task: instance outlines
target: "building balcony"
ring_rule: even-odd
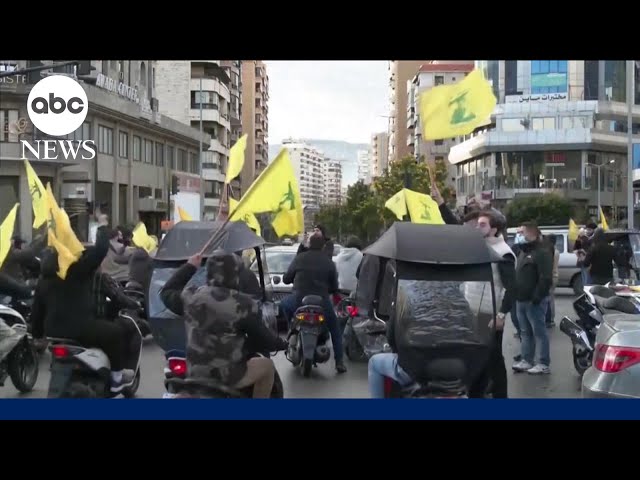
[[[550,130],[530,130],[513,132],[495,131],[490,131],[483,133],[452,147],[449,153],[449,160],[453,165],[489,152],[522,151],[580,150],[590,149],[626,153],[627,149],[627,135],[623,133],[617,133],[589,128],[574,128],[570,129]]]
[[[221,97],[229,103],[231,97],[229,88],[217,78],[202,78],[202,92],[215,92]],[[190,83],[190,88],[191,92],[200,92],[200,78],[191,78]]]
[[[202,122],[211,122],[216,123],[220,125],[227,130],[231,130],[231,124],[229,119],[226,114],[222,114],[219,110],[214,108],[208,109],[202,108]],[[192,108],[190,111],[190,119],[192,127],[199,128],[199,123],[201,116],[200,109],[196,109]]]

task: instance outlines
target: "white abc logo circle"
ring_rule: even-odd
[[[51,136],[63,136],[75,131],[83,124],[88,112],[88,101],[86,93],[80,84],[70,77],[59,75],[52,75],[41,80],[33,87],[29,95],[27,103],[28,115],[37,129]]]

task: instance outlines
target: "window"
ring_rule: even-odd
[[[144,163],[151,164],[153,164],[153,142],[149,140],[145,140],[145,152]]]
[[[188,172],[187,156],[187,152],[183,149],[179,149],[178,152],[178,170],[185,172]]]
[[[205,198],[219,198],[221,189],[219,183],[214,181],[204,180],[204,194]]]
[[[175,149],[173,146],[167,146],[167,162],[171,169],[176,170],[176,166]]]
[[[113,155],[113,129],[99,125],[99,133],[98,152],[104,154]]]
[[[212,91],[191,91],[191,108],[196,109],[200,109],[200,103],[202,103],[202,109],[219,109],[219,97],[217,93]]]
[[[155,144],[156,148],[156,156],[155,161],[157,166],[164,166],[164,145],[161,143],[157,143]]]
[[[128,139],[129,137],[127,132],[121,132],[123,131],[119,132],[119,156],[122,158],[128,158]]]
[[[199,173],[199,165],[198,159],[195,153],[193,152],[189,152],[189,172],[191,173],[195,173],[195,174]]]
[[[134,136],[133,139],[133,160],[138,162],[142,161],[142,141],[140,137],[138,136]]]
[[[626,102],[626,61],[622,61],[605,61],[605,70],[604,74],[605,78],[605,83],[604,87],[605,91],[605,98],[607,101]]]
[[[157,199],[162,199],[163,197],[163,190],[161,189],[157,189],[157,187],[154,191],[156,200]]]
[[[590,61],[584,61],[584,100],[598,100],[599,66],[599,60],[592,60]]]
[[[437,139],[439,140],[435,140],[435,142],[434,142],[436,146],[440,146],[443,145],[443,140],[441,139]]]
[[[80,127],[70,135],[70,139],[74,141],[91,140],[91,122],[84,122],[81,127]]]
[[[532,118],[532,130],[550,130],[555,129],[555,117],[544,117],[542,118]]]
[[[513,60],[509,61],[505,61],[505,95],[514,95],[518,94],[517,81],[517,60]]]
[[[502,131],[507,132],[524,131],[525,129],[521,122],[524,119],[518,118],[507,118],[501,120],[502,127]]]
[[[140,67],[140,84],[143,86],[147,86],[147,73],[146,66],[144,62],[141,62]]]
[[[438,75],[436,75],[435,78],[435,84],[436,86],[445,84],[444,83],[444,76]]]
[[[567,73],[568,61],[564,60],[541,60],[537,61],[531,61],[531,94],[561,93],[567,93],[567,86],[568,80]]]
[[[15,133],[11,133],[9,126],[13,124],[16,124],[19,118],[19,110],[15,109],[2,109],[0,112],[0,142],[11,142],[15,143],[19,142],[19,135]]]

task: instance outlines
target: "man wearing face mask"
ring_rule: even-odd
[[[522,225],[525,242],[521,247],[521,252],[517,260],[516,281],[518,322],[521,330],[521,348],[522,360],[515,363],[512,367],[515,372],[526,372],[530,374],[550,374],[550,351],[548,333],[545,323],[545,307],[542,303],[549,294],[552,283],[552,275],[553,259],[547,246],[542,243],[540,231],[535,223],[527,222]],[[536,348],[540,349],[538,361],[534,364]]]

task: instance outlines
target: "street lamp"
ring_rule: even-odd
[[[601,175],[601,168],[605,167],[605,168],[614,163],[616,159],[610,159],[607,163],[598,165],[588,162],[584,164],[588,166],[597,168],[598,172],[597,197],[598,215],[600,215],[601,209],[601,179],[600,181]]]

